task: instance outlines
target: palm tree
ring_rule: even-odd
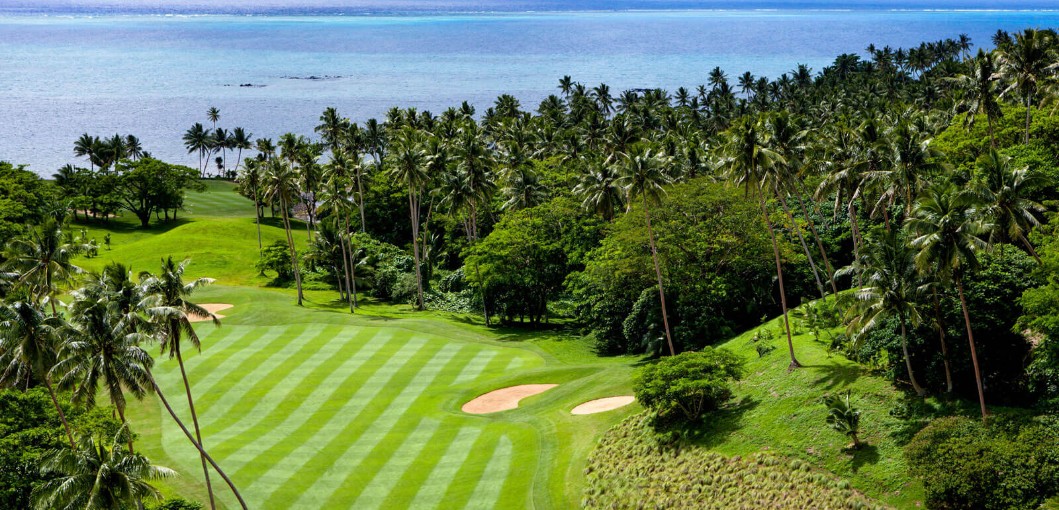
[[[921,320],[918,302],[919,277],[915,260],[915,252],[906,242],[897,229],[883,232],[875,242],[869,244],[863,260],[855,262],[862,265],[865,285],[854,293],[858,304],[848,312],[855,315],[849,326],[862,334],[876,328],[889,317],[897,317],[900,324],[902,351],[910,382],[917,395],[923,396],[927,393],[919,384],[914,375],[907,345],[907,324],[917,325]]]
[[[339,153],[332,161],[330,167],[330,174],[320,198],[319,210],[323,213],[329,212],[334,215],[335,229],[338,233],[343,261],[344,281],[350,312],[354,313],[350,267],[350,261],[351,255],[348,242],[349,232],[349,217],[352,211],[352,205],[348,198],[348,178],[344,171],[346,161]],[[340,281],[340,291],[342,286]]]
[[[259,194],[262,178],[261,172],[262,162],[251,158],[247,158],[242,172],[238,178],[246,187],[250,188],[255,207],[255,223],[257,231],[257,237],[260,253],[263,248],[262,244],[261,227],[261,205]]]
[[[977,117],[982,114],[986,115],[988,133],[991,147],[996,148],[996,143],[994,133],[994,122],[1003,114],[997,98],[996,84],[997,80],[996,69],[993,54],[979,49],[978,54],[972,62],[972,67],[969,73],[951,78],[958,89],[962,90],[963,95],[958,105],[967,109],[966,124],[968,128],[972,127]]]
[[[140,317],[136,308],[126,311],[122,291],[138,289],[127,279],[114,281],[106,273],[95,276],[86,288],[73,292],[74,303],[71,309],[72,325],[66,332],[71,339],[64,345],[59,354],[60,359],[52,371],[60,377],[58,383],[61,388],[72,390],[73,402],[90,408],[95,406],[100,382],[106,388],[110,400],[123,423],[128,423],[125,416],[126,402],[124,394],[128,390],[136,399],[142,399],[150,389],[152,358],[140,345],[149,336],[139,331]],[[127,275],[121,266],[110,273]],[[130,452],[134,452],[131,435],[128,444]]]
[[[584,197],[582,207],[587,210],[600,213],[608,223],[613,219],[615,210],[621,208],[624,201],[619,180],[619,175],[613,166],[594,162],[590,164],[589,170],[581,175],[578,183],[573,190],[574,194]]]
[[[836,394],[825,396],[824,403],[828,410],[826,421],[831,428],[851,438],[853,442],[851,446],[855,449],[859,448],[860,444],[858,436],[859,426],[860,411],[855,408],[851,401],[851,391],[847,390],[844,394]]]
[[[973,362],[983,421],[987,415],[983,385],[962,280],[964,273],[975,268],[978,264],[977,253],[987,248],[987,243],[980,237],[991,230],[992,226],[981,219],[973,193],[956,190],[952,184],[932,185],[917,202],[912,217],[907,220],[907,224],[914,237],[911,243],[918,251],[915,257],[916,266],[923,272],[933,271],[936,278],[941,281],[953,281],[958,291]]]
[[[216,128],[213,133],[210,139],[210,147],[213,153],[221,153],[221,161],[219,165],[219,169],[222,173],[226,168],[226,153],[231,144],[231,139],[229,132],[222,128]]]
[[[1056,62],[1056,54],[1048,31],[1033,29],[1027,29],[1022,32],[1016,33],[1013,44],[998,46],[998,74],[1008,82],[1001,94],[1017,93],[1022,99],[1026,109],[1024,143],[1029,143],[1031,111],[1038,92],[1050,74],[1052,65]]]
[[[1030,198],[1032,192],[1043,185],[1040,175],[1029,171],[1028,167],[1016,169],[1011,168],[1010,158],[992,150],[977,159],[975,172],[976,176],[975,189],[986,213],[995,227],[992,236],[998,240],[1020,241],[1039,264],[1041,260],[1027,237],[1028,232],[1040,223],[1037,216],[1045,211],[1045,207]]]
[[[199,158],[199,162],[198,166],[201,176],[205,170],[203,159],[207,154],[210,149],[210,134],[201,123],[195,123],[192,127],[187,130],[183,136],[184,145],[188,152],[188,154],[197,153]]]
[[[241,127],[237,127],[233,129],[230,139],[229,137],[231,148],[237,150],[237,162],[235,172],[238,172],[240,163],[243,161],[241,155],[242,150],[246,149],[247,150],[251,149],[253,146],[251,141],[253,136],[253,133],[248,133]]]
[[[112,447],[107,448],[105,442],[95,440],[89,435],[82,436],[78,448],[57,450],[47,457],[41,467],[42,474],[56,476],[42,484],[33,491],[31,498],[34,509],[45,510],[59,509],[68,510],[80,509],[97,510],[135,508],[144,498],[161,499],[161,493],[148,482],[175,476],[175,472],[165,467],[152,465],[148,459],[123,447],[120,440],[123,435],[130,435],[127,426],[122,426],[111,440]]]
[[[210,106],[207,111],[207,118],[213,125],[213,129],[216,129],[216,124],[220,117],[220,113],[218,107]]]
[[[618,181],[631,201],[638,196],[642,199],[649,242],[657,279],[663,323],[669,350],[671,357],[676,355],[675,349],[669,325],[662,276],[652,229],[649,205],[660,201],[665,192],[663,186],[672,181],[666,170],[667,161],[658,154],[653,154],[649,148],[643,152],[623,155],[618,172],[621,176]]]
[[[97,137],[93,137],[87,133],[83,133],[74,143],[74,155],[78,157],[87,157],[90,163],[91,170],[94,170],[95,154],[95,148],[99,145],[100,141]]]
[[[4,254],[6,261],[3,265],[3,269],[17,276],[17,283],[26,287],[33,303],[38,304],[50,303],[54,315],[58,315],[53,297],[60,292],[64,286],[72,282],[74,276],[84,271],[72,263],[72,259],[83,250],[83,246],[66,242],[60,225],[53,219],[47,219],[39,228],[31,230],[26,236],[14,239],[6,247]]]
[[[210,318],[219,326],[219,321],[213,314],[188,299],[194,291],[213,282],[211,278],[199,278],[188,283],[184,282],[185,269],[190,260],[185,260],[178,264],[174,263],[172,257],[167,257],[162,263],[159,275],[141,274],[142,285],[147,304],[147,314],[157,325],[156,331],[162,352],[176,358],[180,369],[198,444],[202,444],[201,433],[181,350],[183,339],[187,339],[195,349],[201,350],[200,339],[189,319],[189,315]],[[205,455],[200,457],[212,508],[216,508]]]
[[[268,164],[262,180],[266,199],[274,203],[279,201],[285,231],[291,256],[297,290],[297,303],[301,307],[303,299],[301,279],[296,248],[291,231],[289,212],[292,203],[298,199],[297,173],[287,162],[279,159],[272,159]]]
[[[17,302],[0,308],[0,385],[14,387],[23,383],[27,388],[32,378],[36,378],[44,384],[50,395],[54,406],[64,427],[71,448],[75,448],[74,438],[51,381],[51,372],[56,363],[62,340],[59,331],[63,327],[60,317],[47,317],[41,309],[31,303]]]
[[[125,146],[127,157],[134,160],[140,160],[145,154],[142,147],[142,144],[136,136],[130,134],[125,137]]]
[[[725,149],[725,157],[722,163],[728,178],[735,183],[745,187],[748,195],[752,190],[757,197],[772,241],[783,314],[790,359],[789,369],[801,367],[794,353],[792,336],[790,327],[779,246],[771,218],[768,212],[765,195],[766,190],[774,188],[775,175],[770,170],[783,160],[778,154],[768,147],[762,133],[763,126],[752,117],[745,117],[734,125]]]
[[[418,130],[405,126],[397,134],[392,143],[389,155],[389,173],[394,180],[404,182],[408,189],[414,260],[417,283],[417,309],[424,310],[423,290],[419,248],[420,204],[425,185],[429,179],[426,169],[429,163],[425,147],[425,136]]]

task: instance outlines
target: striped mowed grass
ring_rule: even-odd
[[[214,276],[218,284],[194,293],[193,302],[233,304],[219,329],[206,322],[195,325],[203,343],[201,353],[185,345],[183,352],[206,447],[235,482],[251,508],[568,508],[580,501],[585,459],[601,433],[639,407],[592,416],[572,416],[568,411],[584,400],[629,392],[633,359],[595,357],[587,339],[555,333],[483,328],[479,319],[437,312],[413,312],[408,306],[383,303],[362,297],[357,314],[351,316],[333,291],[306,290],[306,307],[295,307],[293,289],[261,288],[269,282],[252,267],[258,256],[253,206],[224,183],[208,182],[208,192],[188,194],[189,212],[178,222],[140,230],[126,217],[109,223],[89,222],[80,225],[92,239],[112,234],[113,248],[101,250],[98,258],[79,260],[85,268],[97,270],[111,260],[130,264],[134,272],[157,269],[159,257],[192,258],[187,277]],[[160,483],[164,494],[207,502],[199,456],[153,396],[141,402],[132,401],[127,413],[139,438],[136,447],[156,463],[176,469],[180,476]],[[496,388],[525,383],[560,383],[560,387],[522,401],[518,409],[476,417],[459,411],[464,402]],[[190,427],[191,421],[177,362],[156,355],[155,375],[177,412]],[[221,508],[239,508],[217,475],[210,477]],[[276,223],[267,218],[261,229],[265,244],[286,237]],[[306,239],[303,227],[293,232],[301,247]]]
[[[205,442],[210,452],[241,488],[249,504],[256,508],[489,508],[525,507],[530,496],[522,479],[532,478],[537,446],[523,426],[463,415],[449,408],[454,397],[499,374],[542,366],[544,360],[528,351],[446,339],[426,333],[394,327],[362,327],[308,323],[269,327],[242,326],[200,327],[205,348],[200,355],[189,355],[186,361]],[[196,473],[198,458],[177,429],[165,426],[161,441],[169,457],[180,464],[183,473]],[[161,386],[177,396],[182,384],[176,363],[164,361],[155,370]],[[182,405],[184,416],[190,424],[190,415]],[[232,507],[235,500],[222,495]]]

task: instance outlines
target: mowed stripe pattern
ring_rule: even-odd
[[[485,379],[511,374],[510,367],[532,368],[542,364],[540,358],[528,352],[448,339],[400,328],[355,327],[317,324],[294,324],[281,327],[226,326],[222,328],[200,327],[204,352],[187,356],[186,362],[206,447],[239,486],[249,505],[255,508],[492,508],[503,502],[528,502],[528,483],[508,483],[513,472],[525,472],[525,460],[536,461],[535,448],[499,422],[454,413],[461,403],[451,402],[454,391],[480,387]],[[163,439],[167,453],[179,462],[184,475],[201,477],[197,456],[174,425],[166,421]],[[179,370],[174,362],[164,361],[155,370],[172,402],[184,404]],[[176,405],[178,411],[190,421],[186,405]],[[231,509],[235,498],[220,495]],[[217,479],[213,487],[224,487]]]

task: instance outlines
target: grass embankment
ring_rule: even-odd
[[[797,459],[790,460],[767,452],[756,453],[747,457],[738,456],[728,457],[706,449],[658,441],[644,413],[626,420],[607,433],[590,457],[587,471],[589,484],[582,502],[585,508],[616,508],[719,509],[742,508],[831,509],[867,509],[880,507],[851,487],[849,482],[814,468],[811,464]]]
[[[707,416],[704,425],[689,437],[684,449],[732,457],[754,458],[761,454],[775,455],[791,461],[836,475],[875,501],[898,508],[913,508],[924,499],[922,484],[909,477],[901,447],[918,428],[915,423],[891,415],[891,411],[904,405],[907,397],[883,378],[870,374],[866,368],[838,354],[829,354],[826,345],[792,319],[796,354],[803,367],[788,372],[789,358],[781,320],[776,320],[719,344],[747,359],[748,376],[733,385],[734,399],[725,409]],[[670,477],[670,490],[683,491],[682,484],[699,483],[703,471],[670,471],[664,450],[639,448],[642,438],[633,439],[628,429],[644,430],[633,420],[615,428],[606,441],[618,443],[612,449],[643,452],[640,456],[615,458],[595,457],[590,469],[608,473],[619,471],[625,466],[639,465],[646,470],[657,469],[656,477]],[[849,439],[828,427],[825,422],[827,411],[820,399],[824,394],[853,391],[855,405],[861,412],[861,439],[865,444],[858,450],[848,450]],[[720,488],[742,469],[752,469],[756,462],[722,462],[722,473],[711,473]],[[601,476],[591,483],[607,492],[626,491],[622,480],[645,480],[642,473],[630,478]],[[747,490],[756,487],[752,497],[770,498],[767,488],[748,483]],[[755,345],[764,342],[776,348],[760,358]],[[594,488],[585,497],[597,496],[599,490]],[[768,471],[783,471],[781,465]],[[782,485],[775,485],[776,491],[783,492]],[[790,504],[802,505],[796,497]],[[755,335],[765,340],[754,341]]]
[[[270,280],[253,269],[258,253],[252,205],[224,183],[210,182],[209,191],[188,196],[189,215],[143,232],[125,218],[83,225],[91,239],[110,233],[112,249],[100,248],[99,257],[78,262],[93,270],[112,260],[128,263],[134,271],[156,271],[161,257],[192,258],[188,277],[211,276],[219,283],[194,295],[196,303],[232,303],[220,329],[206,323],[195,326],[202,338],[202,353],[184,351],[206,446],[234,480],[252,508],[397,508],[401,507],[564,508],[578,504],[584,485],[583,462],[603,432],[640,408],[636,405],[591,416],[573,416],[568,411],[584,400],[629,393],[633,358],[598,359],[583,339],[554,332],[534,334],[484,327],[475,317],[413,310],[366,299],[356,315],[346,314],[334,291],[307,291],[306,307],[295,307],[292,290],[262,287]],[[206,496],[198,456],[153,398],[130,405],[129,416],[140,436],[138,448],[158,463],[177,469],[182,476],[165,484],[164,491],[205,502]],[[522,401],[517,410],[475,417],[458,411],[463,402],[493,389],[521,383],[559,383],[560,387]],[[188,417],[176,361],[158,358],[154,373],[170,399]],[[261,229],[265,244],[285,236],[277,222],[265,222]],[[237,507],[217,476],[212,478],[215,491],[228,508]],[[295,231],[301,244],[306,240],[304,228]]]

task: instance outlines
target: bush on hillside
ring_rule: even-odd
[[[658,424],[691,423],[699,421],[707,413],[717,409],[733,397],[729,382],[742,378],[745,373],[745,362],[741,357],[727,350],[708,347],[699,352],[685,352],[671,357],[667,357],[643,368],[634,382],[634,394],[640,403],[655,414]]]
[[[937,419],[917,434],[904,450],[913,474],[923,479],[928,507],[934,508],[957,509],[987,509],[1037,508],[1043,501],[1059,492],[1059,421],[1054,417],[1027,420],[1005,419],[986,425],[975,419],[953,417]]]

